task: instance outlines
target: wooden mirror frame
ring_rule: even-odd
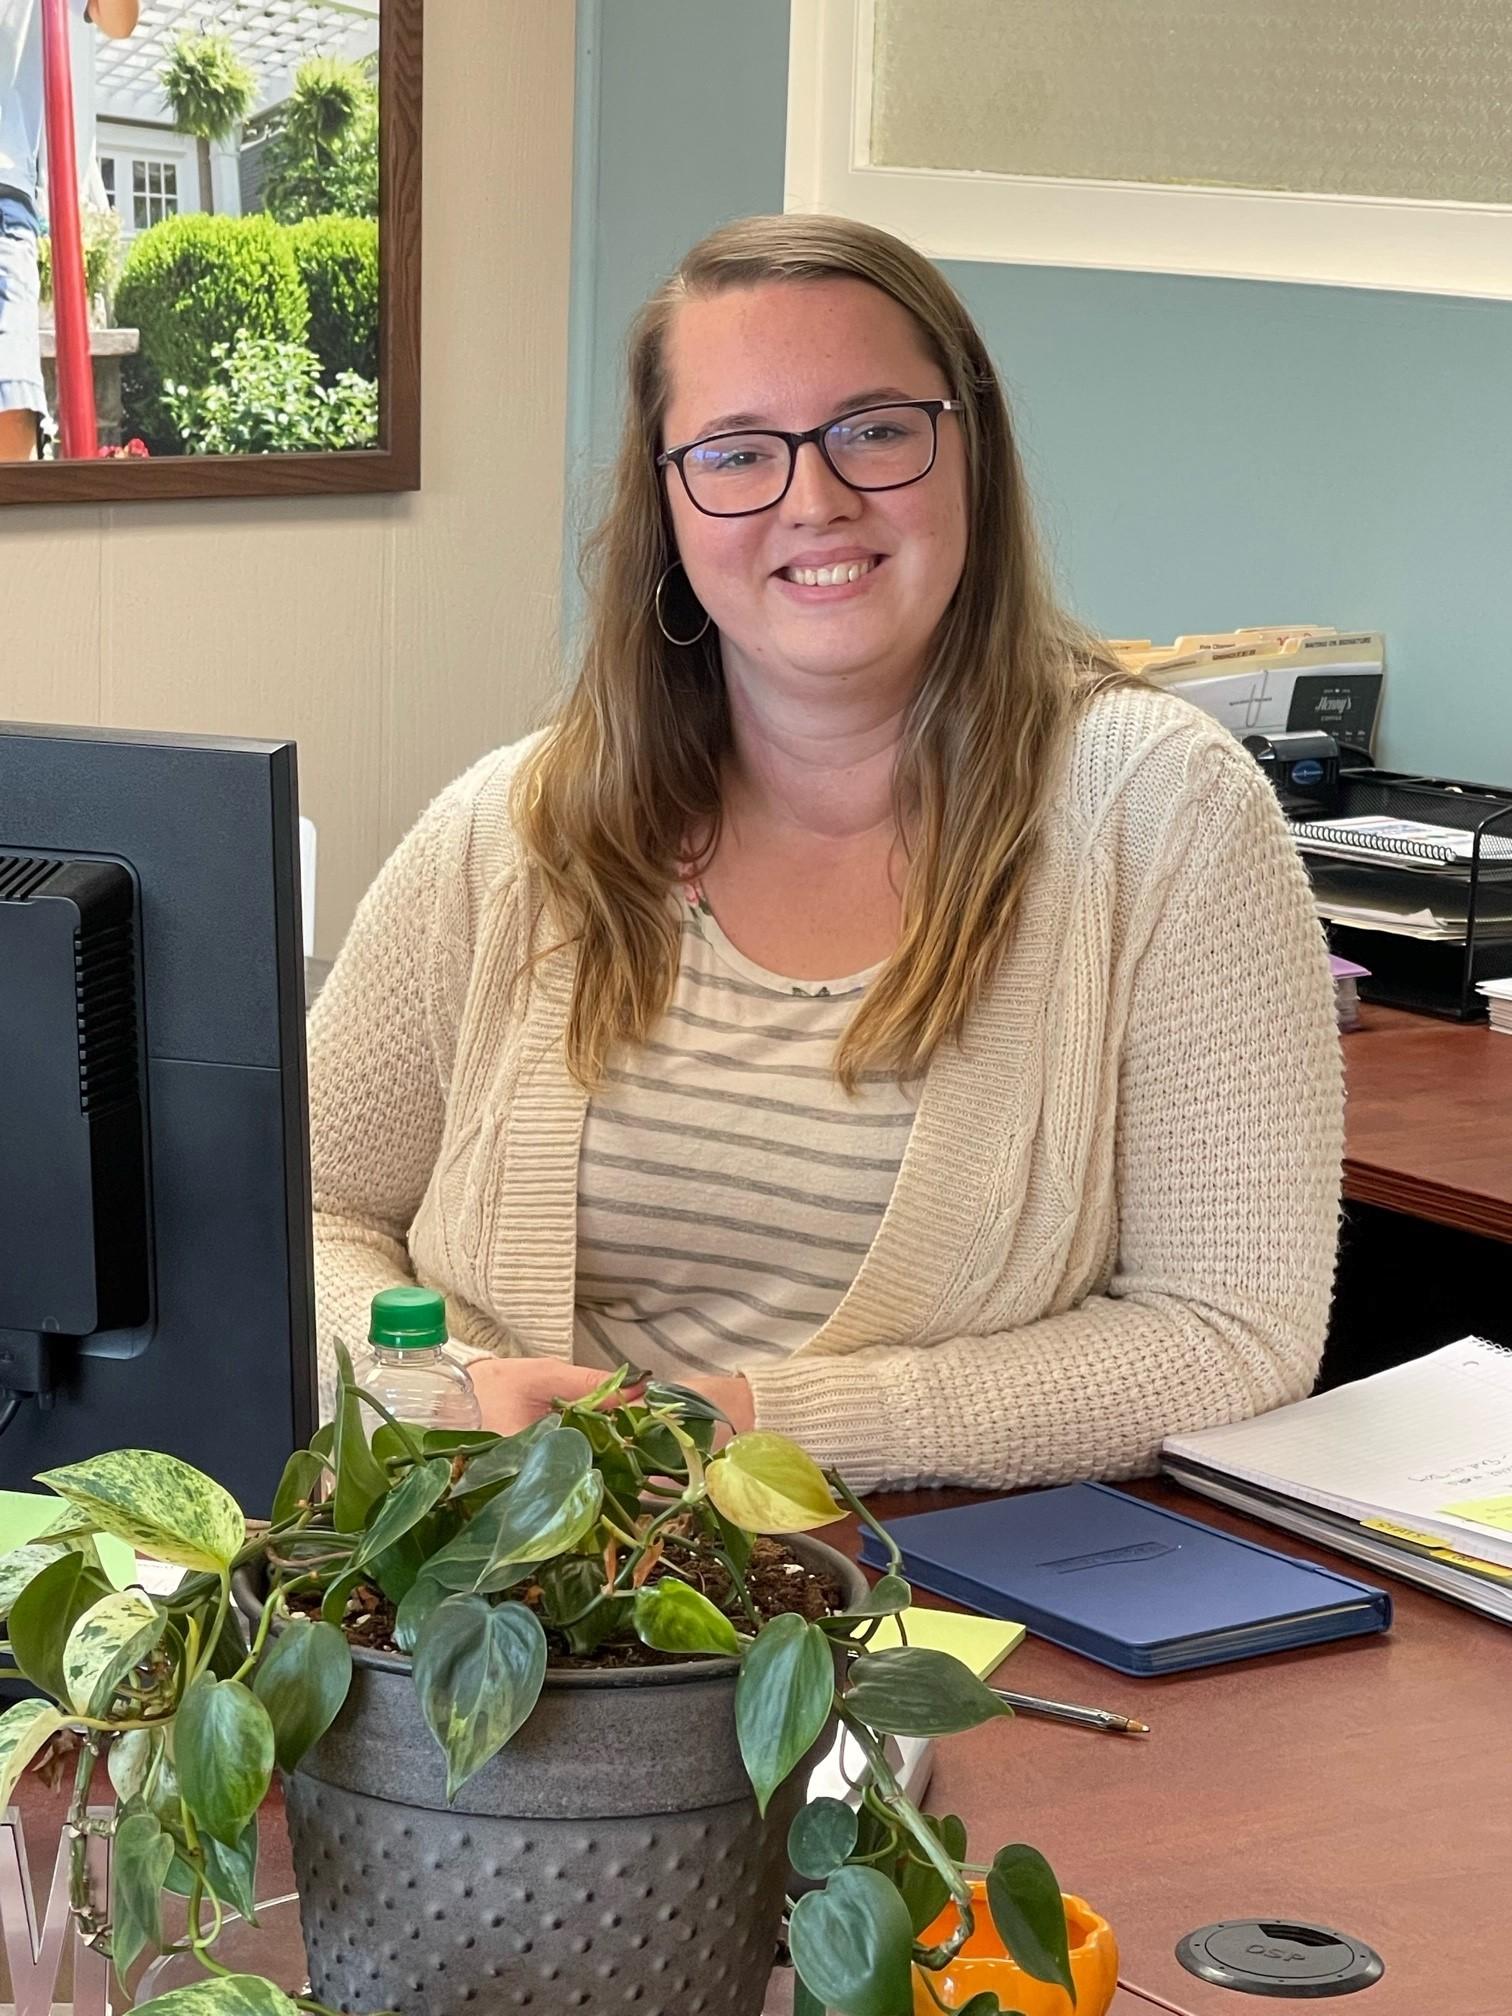
[[[421,165],[423,77],[423,0],[382,0],[379,53],[379,447],[314,453],[54,461],[0,465],[0,504],[89,503],[398,492],[420,487]]]

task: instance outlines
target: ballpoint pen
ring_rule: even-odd
[[[1149,1725],[1141,1720],[1110,1711],[1054,1701],[997,1688],[988,1690],[1016,1711],[1118,1734],[1139,1735],[1150,1733]]]

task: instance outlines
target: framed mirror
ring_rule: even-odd
[[[404,491],[419,485],[422,63],[422,0],[0,0],[0,505]]]

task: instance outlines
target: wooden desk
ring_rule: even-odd
[[[1493,1033],[1486,1024],[1462,1024],[1368,1004],[1361,1008],[1361,1027],[1343,1037],[1348,1090],[1344,1191],[1346,1198],[1495,1239],[1512,1242],[1512,1038]]]
[[[1381,1952],[1387,1972],[1372,1989],[1334,2005],[1363,2016],[1505,2016],[1512,2000],[1504,1949],[1512,1884],[1512,1632],[1395,1582],[1396,1624],[1389,1635],[1157,1680],[1132,1680],[1033,1639],[1007,1661],[1001,1678],[1017,1690],[1133,1712],[1152,1722],[1152,1736],[1128,1740],[1023,1717],[941,1741],[929,1805],[961,1814],[979,1855],[1018,1839],[1042,1848],[1067,1888],[1084,1895],[1115,1924],[1127,1980],[1192,2016],[1237,2016],[1296,2006],[1240,1997],[1191,1977],[1173,1957],[1180,1936],[1221,1918],[1260,1914],[1313,1920],[1360,1937]],[[39,1890],[45,1896],[67,1800],[28,1775],[19,1788]],[[1352,1565],[1159,1484],[1134,1488],[1216,1525],[1349,1572]],[[259,1892],[267,1899],[293,1888],[281,1804],[275,1797],[263,1814]],[[964,1492],[879,1498],[883,1519],[967,1500]],[[1150,2002],[1121,1993],[1113,2016],[1150,2016]],[[855,1531],[837,1527],[825,1536],[855,1548]]]
[[[1370,2016],[1506,2016],[1512,1997],[1504,1946],[1512,1884],[1512,1631],[1394,1582],[1395,1624],[1390,1634],[1156,1680],[1131,1680],[1032,1638],[1004,1666],[1002,1679],[1016,1690],[1132,1712],[1152,1723],[1151,1737],[1126,1740],[1023,1717],[941,1742],[929,1804],[966,1820],[974,1851],[985,1855],[1006,1841],[1027,1840],[1045,1851],[1067,1889],[1085,1895],[1116,1927],[1127,1979],[1195,2016],[1231,2016],[1296,2005],[1238,1996],[1187,1974],[1173,1955],[1181,1935],[1223,1918],[1262,1914],[1310,1920],[1359,1936],[1383,1955],[1385,1977],[1362,1995],[1326,2005]],[[1136,1488],[1207,1522],[1352,1573],[1350,1564],[1162,1485]],[[965,1493],[878,1500],[882,1518],[964,1500]]]

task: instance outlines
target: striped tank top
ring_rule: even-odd
[[[666,1379],[735,1373],[788,1357],[829,1318],[852,1283],[889,1203],[913,1121],[920,1085],[869,1073],[851,1097],[832,1076],[835,1047],[875,970],[826,983],[790,981],[754,965],[729,942],[696,886],[685,892],[680,968],[670,1008],[644,1047],[621,1053],[587,1108],[579,1172],[575,1360],[594,1367],[628,1361]]]

